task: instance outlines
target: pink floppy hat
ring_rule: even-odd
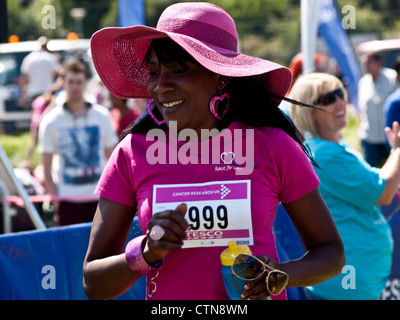
[[[282,96],[286,94],[290,86],[292,77],[290,69],[270,61],[243,54],[237,52],[238,38],[235,23],[228,13],[219,7],[210,3],[196,2],[187,3],[183,2],[167,7],[160,17],[156,28],[146,26],[116,27],[104,28],[94,33],[91,39],[91,49],[94,65],[103,83],[113,94],[122,98],[148,98],[147,85],[149,77],[149,71],[143,64],[144,57],[153,39],[169,37],[186,51],[204,67],[213,72],[222,75],[232,77],[255,77],[268,92]],[[280,102],[279,98],[274,98]]]

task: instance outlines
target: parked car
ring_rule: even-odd
[[[0,44],[0,124],[4,132],[9,134],[19,130],[28,130],[30,125],[31,111],[21,107],[20,101],[21,93],[19,82],[21,65],[24,57],[34,50],[38,50],[40,45],[37,41],[23,41],[25,42],[8,43]],[[58,39],[48,41],[48,49],[53,52],[59,54],[61,64],[71,58],[78,58],[90,66],[89,70],[93,70],[90,56],[88,51],[90,46],[90,40],[86,39],[68,40]]]
[[[356,49],[356,54],[359,59],[363,53],[370,52],[379,52],[382,57],[383,61],[383,66],[389,68],[393,68],[394,63],[397,58],[400,57],[400,38],[398,39],[394,39],[376,40],[364,42],[358,45]]]

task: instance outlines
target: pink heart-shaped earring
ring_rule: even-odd
[[[154,101],[153,99],[149,99],[147,103],[146,108],[148,113],[151,117],[157,124],[157,125],[161,125],[165,123],[165,120],[158,120],[154,115],[152,112],[152,107],[154,103]]]
[[[229,103],[230,97],[228,93],[225,93],[219,96],[215,96],[211,99],[209,107],[211,112],[216,119],[221,120],[225,115],[229,109]],[[215,104],[217,100],[222,101],[225,99],[227,99],[226,107],[221,116],[218,115],[215,109]]]

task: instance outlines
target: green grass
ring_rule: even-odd
[[[13,167],[17,167],[25,158],[26,160],[27,152],[27,148],[29,144],[30,138],[30,132],[22,132],[15,135],[3,135],[5,134],[0,135],[0,143],[2,147],[7,155]],[[39,156],[35,150],[33,158],[33,164],[36,165],[39,163]]]
[[[358,135],[359,120],[357,115],[350,115],[348,118],[346,129],[345,127],[342,132],[344,140],[357,151],[361,152],[361,146],[360,141]]]

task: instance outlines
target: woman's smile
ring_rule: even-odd
[[[178,121],[178,131],[184,128],[191,128],[195,130],[208,129],[212,128],[216,126],[216,120],[209,109],[209,104],[212,97],[217,94],[218,76],[195,62],[190,61],[161,63],[153,48],[151,51],[147,64],[150,75],[148,86],[148,91],[155,103],[163,118],[166,122],[173,121]]]
[[[171,108],[177,105],[182,103],[184,100],[182,99],[180,100],[167,103],[162,103],[163,107],[170,109]]]
[[[161,103],[162,109],[162,113],[168,115],[174,113],[183,107],[185,100],[183,99],[179,99],[181,100],[176,100],[174,101]]]
[[[338,112],[334,114],[334,117],[337,118],[342,118],[346,116],[346,112],[344,111],[340,112]]]

